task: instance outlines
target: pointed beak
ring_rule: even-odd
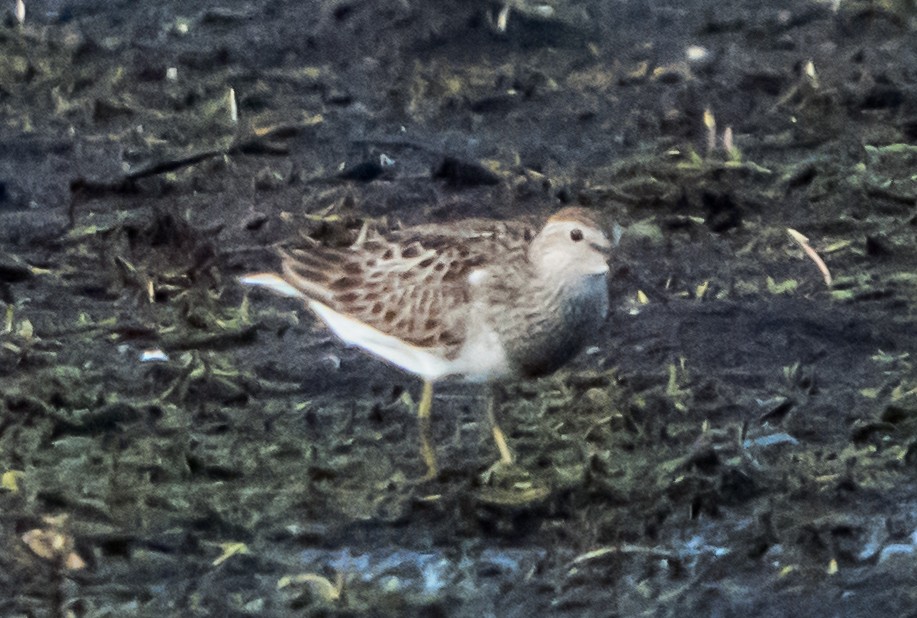
[[[592,248],[598,253],[602,254],[606,260],[611,259],[612,249],[612,245],[608,244],[590,243]]]
[[[611,259],[612,253],[612,247],[610,243],[591,243],[592,248],[601,258],[604,264],[604,269],[600,272],[609,272],[610,268],[607,262]]]
[[[600,245],[592,242],[592,247],[595,252],[590,260],[590,264],[592,268],[591,273],[597,275],[607,275],[610,271],[610,267],[607,261],[611,258],[610,247]],[[592,263],[594,258],[594,264],[591,264]]]

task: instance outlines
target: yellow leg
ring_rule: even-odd
[[[418,414],[420,429],[421,451],[421,455],[427,467],[427,472],[423,480],[436,478],[437,474],[437,468],[435,452],[431,444],[430,435],[430,414],[432,405],[433,387],[431,382],[424,380],[422,395],[418,408]]]
[[[506,441],[505,435],[497,422],[495,412],[495,390],[499,387],[494,386],[490,397],[489,397],[487,409],[488,419],[491,425],[492,433],[498,449],[500,453],[500,462],[508,465],[513,463],[514,459]]]

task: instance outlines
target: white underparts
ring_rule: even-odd
[[[450,374],[450,362],[428,351],[405,342],[398,338],[384,333],[360,321],[347,316],[332,309],[319,301],[308,300],[309,306],[328,326],[340,339],[349,344],[357,346],[407,371],[430,381],[434,381]]]
[[[473,323],[470,326],[458,356],[452,361],[450,373],[462,375],[465,380],[472,382],[484,382],[500,378],[509,374],[511,370],[504,345],[497,333],[489,324]]]
[[[404,370],[430,381],[434,381],[450,376],[462,375],[468,381],[485,381],[505,375],[509,370],[504,348],[496,332],[488,325],[478,324],[470,331],[457,357],[449,359],[385,333],[363,322],[336,311],[320,301],[308,298],[302,291],[291,285],[278,275],[267,273],[240,276],[239,281],[244,284],[268,289],[283,296],[304,299],[312,311],[344,342],[364,349],[374,355]],[[472,273],[484,277],[488,276],[485,269]]]

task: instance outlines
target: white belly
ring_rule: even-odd
[[[496,332],[487,324],[477,324],[469,329],[466,340],[462,346],[457,357],[450,363],[453,375],[458,375],[471,382],[485,382],[499,379],[508,375],[511,370],[504,346]]]

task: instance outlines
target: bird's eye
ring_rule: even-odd
[[[578,228],[575,228],[570,231],[570,237],[574,242],[578,242],[584,239],[583,231]]]

